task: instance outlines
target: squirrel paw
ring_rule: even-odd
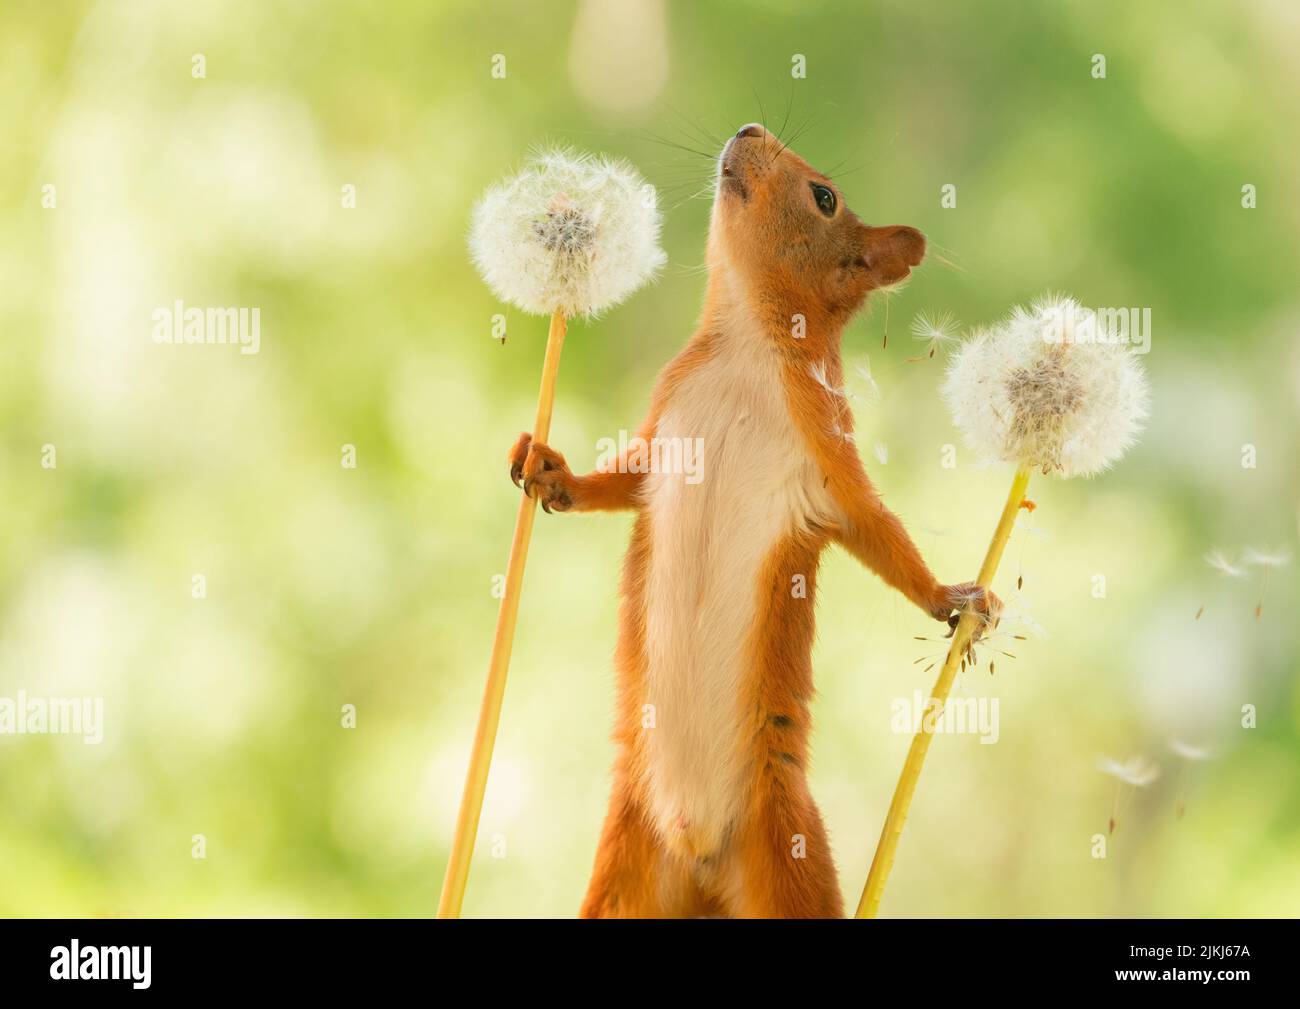
[[[1002,603],[998,596],[990,590],[985,589],[973,582],[939,586],[939,597],[930,612],[935,619],[948,623],[951,630],[948,636],[953,634],[963,612],[972,611],[981,617],[981,622],[976,628],[974,637],[977,641],[986,628],[994,627],[1000,619]]]
[[[575,480],[562,455],[544,444],[534,442],[527,432],[521,434],[509,455],[511,479],[517,486],[521,486],[526,494],[537,499],[545,512],[566,511],[573,507]]]

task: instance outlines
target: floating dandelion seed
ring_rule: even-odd
[[[1136,788],[1143,788],[1153,783],[1160,775],[1159,768],[1147,758],[1139,756],[1122,763],[1108,757],[1100,758],[1097,765],[1099,770],[1117,779],[1118,783],[1109,823],[1109,833],[1113,833],[1117,828],[1125,786]]]
[[[1216,549],[1206,554],[1204,558],[1205,563],[1220,574],[1227,577],[1240,578],[1245,576],[1246,572],[1244,567],[1229,560],[1223,552]]]
[[[844,428],[839,424],[835,422],[830,429],[830,433],[833,437],[849,443],[856,443],[856,439],[854,434]]]
[[[810,376],[828,395],[834,404],[835,416],[829,430],[831,436],[849,443],[855,443],[855,437],[850,429],[852,420],[847,401],[849,395],[845,388],[833,384],[830,379],[829,365],[825,362],[815,362],[809,365],[808,372]]]
[[[1046,628],[1039,624],[1027,615],[1021,614],[1018,618],[1018,623],[1028,628],[1037,636],[1044,638],[1049,636]]]
[[[1112,466],[1135,441],[1147,413],[1149,393],[1138,358],[1125,345],[1097,337],[1095,315],[1070,298],[1049,296],[1028,309],[1016,307],[1006,319],[971,336],[951,358],[941,390],[955,423],[969,445],[987,460],[1012,462],[1018,469],[975,584],[989,589],[1020,509],[1036,507],[1024,496],[1032,469],[1067,477],[1095,475]],[[932,735],[922,732],[915,735],[897,785],[856,916],[875,917]],[[973,636],[984,628],[988,618],[968,607],[958,621],[949,650],[931,695],[931,704],[944,705]]]
[[[1255,611],[1255,617],[1258,621],[1262,615],[1262,608],[1269,581],[1269,574],[1272,569],[1287,565],[1290,561],[1289,555],[1281,553],[1267,553],[1251,548],[1247,548],[1243,556],[1244,564],[1263,568],[1260,596]]]
[[[1214,754],[1208,748],[1198,747],[1187,744],[1175,739],[1170,739],[1168,746],[1177,755],[1188,761],[1203,761],[1211,759]]]
[[[534,445],[547,441],[560,358],[568,317],[594,315],[628,297],[660,269],[667,260],[658,243],[660,219],[655,192],[629,164],[560,149],[541,152],[515,176],[489,189],[473,209],[469,241],[472,259],[494,294],[524,310],[551,316],[536,417],[532,434]],[[537,502],[526,490],[520,501],[480,715],[438,909],[438,917],[459,917],[503,699],[523,574]]]
[[[1213,549],[1204,556],[1204,562],[1222,576],[1234,578],[1240,578],[1245,576],[1246,572],[1245,568],[1229,559],[1225,553],[1218,549]],[[1203,614],[1206,608],[1203,604],[1198,610],[1194,619],[1199,620]]]
[[[845,389],[832,385],[829,379],[828,367],[826,362],[815,362],[809,365],[808,372],[815,382],[834,398],[842,400],[845,396]]]
[[[870,405],[878,402],[881,397],[881,389],[872,374],[869,355],[861,365],[855,365],[854,371],[866,390],[859,398],[863,400]]]
[[[955,341],[958,337],[959,324],[950,312],[946,311],[932,316],[924,312],[918,313],[911,325],[911,331],[916,339],[929,342],[942,344]]]
[[[1179,769],[1177,783],[1177,796],[1175,802],[1176,818],[1182,819],[1186,811],[1185,792],[1185,782],[1188,768],[1192,763],[1210,760],[1214,754],[1208,749],[1187,744],[1175,739],[1170,739],[1168,745],[1171,751],[1183,759]]]
[[[1159,768],[1147,758],[1139,756],[1122,763],[1108,757],[1099,758],[1097,769],[1117,779],[1122,783],[1135,787],[1146,787],[1159,778]]]
[[[1027,514],[1023,517],[1017,517],[1014,524],[1014,529],[1022,531],[1029,535],[1021,538],[1021,543],[1017,558],[1017,591],[1023,589],[1024,579],[1023,575],[1025,551],[1031,537],[1047,538],[1047,533],[1033,524],[1033,513],[1037,507],[1035,503],[1026,498],[1022,503],[1022,508]]]
[[[890,285],[883,285],[877,288],[875,292],[884,298],[884,331],[882,349],[887,349],[888,345],[889,331],[890,309],[891,300],[894,295],[902,291],[910,279],[910,275]]]
[[[876,442],[874,445],[874,452],[878,460],[881,465],[887,465],[889,457],[889,453],[887,444],[883,442]]]
[[[1013,615],[1009,606],[998,616],[984,621],[984,631],[978,640],[971,640],[963,654],[960,670],[964,672],[967,664],[973,668],[978,666],[979,649],[984,648],[995,654],[999,654],[1015,660],[1017,655],[1000,646],[1008,640],[1024,641],[1028,640],[1026,635],[998,629],[1005,618],[1011,617],[1012,622],[1018,624],[1029,619],[1018,613]],[[955,620],[946,634],[939,638],[916,635],[913,640],[944,645],[956,634]],[[976,599],[977,592],[956,592],[953,597],[955,606],[964,606]],[[945,654],[946,648],[936,653],[923,655],[914,661],[914,665]],[[989,675],[995,674],[994,660],[989,660]],[[923,672],[929,672],[936,663],[931,662]]]
[[[1290,556],[1283,553],[1266,553],[1249,547],[1244,552],[1243,559],[1245,563],[1252,566],[1271,567],[1282,567],[1290,563]]]
[[[910,363],[934,358],[939,348],[958,339],[959,324],[949,311],[932,316],[923,312],[914,317],[910,328],[914,338],[927,344],[926,353],[909,359]]]

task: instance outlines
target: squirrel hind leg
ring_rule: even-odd
[[[779,772],[786,778],[779,784],[774,781],[765,782],[763,794],[736,835],[734,848],[725,870],[724,905],[731,916],[743,918],[844,918],[844,904],[822,817],[799,771],[786,768]]]
[[[681,918],[717,914],[721,909],[705,897],[694,877],[690,864],[668,850],[651,826],[648,817],[637,803],[616,786],[598,846],[593,873],[580,912],[581,918]]]

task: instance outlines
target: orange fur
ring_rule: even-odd
[[[883,505],[852,444],[852,414],[833,390],[843,380],[838,341],[844,326],[873,288],[901,279],[924,255],[924,239],[913,228],[870,228],[838,202],[833,216],[818,210],[813,184],[833,190],[833,184],[760,128],[750,126],[724,148],[709,243],[710,276],[705,305],[696,334],[660,375],[639,435],[650,440],[688,375],[736,346],[722,337],[749,319],[778,354],[785,409],[835,511],[833,520],[802,517],[766,552],[753,593],[753,620],[744,637],[743,674],[737,699],[741,730],[735,749],[744,777],[734,816],[718,846],[697,850],[688,838],[667,836],[651,815],[646,728],[648,572],[655,544],[644,473],[598,472],[575,477],[559,453],[522,435],[510,453],[511,474],[550,511],[639,511],[624,567],[616,658],[619,690],[614,736],[617,749],[611,799],[582,913],[583,917],[671,917],[716,914],[740,917],[841,917],[843,907],[826,830],[807,786],[816,568],[826,542],[837,541],[931,616],[945,621],[970,586],[944,586],[935,579],[897,517]],[[789,590],[796,574],[807,580],[804,596]],[[800,338],[790,332],[796,314],[806,321]],[[752,465],[765,464],[760,449]]]

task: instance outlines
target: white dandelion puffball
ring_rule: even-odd
[[[989,460],[1010,462],[1066,477],[1095,475],[1109,467],[1133,444],[1147,414],[1148,388],[1144,372],[1126,341],[1101,330],[1095,314],[1068,297],[1049,297],[1028,308],[1016,307],[1006,319],[974,333],[952,357],[941,391],[955,422],[969,446]]]
[[[474,263],[495,295],[526,311],[545,315],[560,309],[566,316],[591,316],[622,301],[653,276],[667,260],[658,243],[661,222],[655,190],[626,162],[556,149],[538,154],[516,175],[488,189],[473,210],[469,244]]]

